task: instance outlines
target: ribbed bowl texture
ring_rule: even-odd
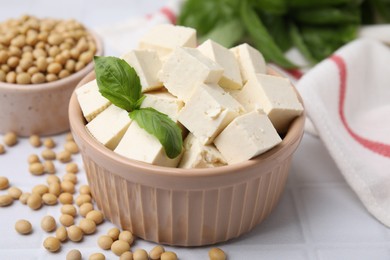
[[[293,154],[299,144],[303,134],[304,122],[305,117],[304,113],[293,121],[287,133],[279,145],[267,152],[245,162],[211,169],[184,169],[155,166],[123,157],[106,148],[91,137],[85,127],[85,121],[74,93],[70,101],[69,112],[71,130],[80,148],[89,184],[96,202],[108,220],[124,229],[129,230],[142,239],[164,244],[182,246],[199,246],[219,243],[239,236],[251,230],[255,226],[260,223],[270,214],[277,204],[283,192],[288,174]],[[78,84],[82,85],[95,78],[92,72]]]

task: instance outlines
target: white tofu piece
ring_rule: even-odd
[[[90,133],[96,140],[104,145],[111,150],[115,149],[118,144],[132,121],[129,116],[127,111],[116,106],[112,104],[105,110],[97,116],[90,122],[85,126]]]
[[[194,89],[194,87],[200,83],[217,83],[220,79],[223,72],[223,68],[210,59],[203,55],[199,50],[191,48],[184,48],[180,47],[175,49],[163,65],[162,69],[159,75],[160,80],[162,81],[169,92],[185,102],[189,99]]]
[[[170,167],[177,167],[178,164],[181,158],[182,154],[173,159],[171,159],[166,155],[165,150],[159,141],[156,137],[148,133],[143,129],[134,121],[129,127],[126,132],[124,136],[114,151],[115,152],[125,157],[136,160],[156,165]]]
[[[179,165],[179,168],[209,168],[227,165],[227,163],[219,151],[215,147],[214,145],[202,145],[199,141],[194,135],[190,133],[184,141],[184,153]]]
[[[262,54],[256,49],[246,43],[240,45],[230,49],[234,54],[238,62],[241,74],[243,80],[243,84],[247,82],[249,78],[254,77],[257,73],[266,74],[266,63],[264,58]]]
[[[236,117],[245,112],[244,109],[239,103],[220,87],[217,85],[213,85],[199,84],[191,97],[179,114],[179,121],[197,137],[202,144],[208,144],[212,143],[215,137]]]
[[[229,164],[237,163],[248,160],[258,155],[267,151],[277,145],[282,141],[266,114],[258,110],[253,111],[236,118],[215,138],[214,143]]]
[[[167,24],[161,24],[154,27],[148,32],[140,39],[138,48],[141,49],[155,50],[162,59],[168,55],[177,47],[187,47],[196,48],[197,44],[196,35],[196,30],[192,28]]]
[[[236,92],[233,94],[234,98],[240,102],[244,106],[247,111],[251,111],[260,108],[266,113],[279,133],[285,133],[288,129],[289,123],[303,112],[303,107],[298,98],[289,80],[285,78],[262,74],[257,74],[255,78],[250,78],[241,91]]]
[[[162,113],[166,114],[167,115],[176,123],[178,123],[178,116],[180,111],[183,107],[184,106],[184,102],[178,99],[172,95],[168,92],[164,91],[161,91],[157,92],[151,92],[144,95],[146,96],[141,105],[141,109],[142,108],[150,107],[155,109]]]
[[[234,54],[228,49],[217,43],[211,40],[207,40],[199,46],[197,48],[200,52],[220,65],[224,70],[222,77],[219,82],[220,86],[227,89],[241,89],[243,84],[242,83],[242,79],[241,77],[239,65],[236,59]]]
[[[162,64],[156,52],[155,51],[141,50],[134,50],[130,52],[122,56],[122,57],[130,66],[134,68],[137,73],[139,77],[142,88],[142,92],[145,92],[162,88],[163,86],[162,82],[157,77],[159,71],[161,70]]]
[[[109,100],[102,96],[99,90],[96,80],[93,80],[80,87],[75,90],[78,101],[84,116],[88,122],[89,122],[110,105],[111,103]]]

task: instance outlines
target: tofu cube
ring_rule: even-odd
[[[161,24],[155,26],[140,39],[138,48],[141,49],[153,50],[157,52],[159,56],[163,59],[167,56],[177,47],[187,47],[196,48],[197,44],[196,35],[196,30],[192,28],[167,24]]]
[[[197,48],[200,52],[221,66],[224,70],[222,77],[219,82],[220,86],[227,89],[242,89],[242,80],[239,65],[233,53],[228,49],[217,43],[211,40],[208,40],[203,43]]]
[[[142,92],[146,92],[162,88],[163,86],[162,82],[157,77],[159,71],[161,70],[162,64],[156,52],[155,51],[139,50],[133,50],[122,57],[130,66],[134,68],[137,73],[139,77],[142,88]]]
[[[81,110],[88,123],[111,104],[109,100],[102,96],[99,90],[96,80],[93,80],[76,89],[75,91]]]
[[[256,73],[266,74],[266,63],[264,58],[262,54],[256,49],[246,43],[240,45],[230,49],[234,54],[238,62],[241,74],[243,80],[243,84],[247,82],[249,78],[255,77]]]
[[[229,164],[237,163],[248,160],[258,155],[267,151],[277,145],[282,141],[266,114],[259,110],[255,110],[236,118],[215,138],[214,143]]]
[[[184,151],[183,156],[179,165],[179,168],[209,168],[227,165],[227,163],[219,151],[215,147],[214,145],[202,145],[200,141],[192,134],[190,133],[184,141]]]
[[[141,108],[143,108],[150,107],[155,109],[162,113],[163,113],[170,117],[173,121],[177,123],[178,121],[178,116],[180,111],[183,107],[184,105],[183,101],[180,100],[175,97],[168,92],[166,91],[160,91],[156,92],[152,92],[145,94],[145,98],[141,104]]]
[[[195,91],[179,114],[179,121],[197,137],[202,144],[208,144],[212,143],[214,139],[231,121],[242,113],[244,113],[244,108],[239,103],[220,87],[216,85],[201,84],[196,87]]]
[[[193,91],[195,86],[201,83],[217,83],[220,79],[223,72],[223,68],[210,59],[204,56],[199,50],[191,48],[184,48],[178,47],[174,51],[165,62],[159,75],[160,80],[162,81],[169,92],[185,102],[187,102]]]
[[[112,104],[105,110],[97,116],[90,122],[85,126],[90,133],[96,140],[104,145],[111,150],[115,149],[118,144],[132,121],[129,116],[127,111],[116,106]]]
[[[156,137],[148,133],[143,129],[134,121],[129,127],[126,132],[124,136],[114,151],[115,152],[125,157],[136,160],[156,165],[170,167],[177,167],[180,160],[182,154],[173,159],[171,159],[166,155],[165,150],[159,141]]]
[[[292,120],[303,112],[303,106],[299,101],[295,92],[289,80],[285,78],[262,74],[257,74],[255,78],[251,78],[244,86],[242,90],[234,93],[234,97],[244,106],[247,111],[251,111],[260,108],[267,114],[274,126],[279,133],[285,133],[288,129],[288,127]]]

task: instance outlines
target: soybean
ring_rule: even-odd
[[[210,260],[224,260],[226,259],[226,255],[224,251],[222,249],[218,248],[211,248],[208,253]]]
[[[14,200],[18,200],[22,194],[22,192],[19,188],[15,187],[12,187],[8,189],[8,193]]]
[[[47,237],[44,241],[43,245],[47,250],[51,252],[55,252],[59,250],[61,248],[61,244],[59,239],[55,237]]]
[[[81,220],[79,224],[80,229],[82,230],[84,234],[93,234],[96,230],[96,225],[94,221],[93,220],[87,219],[85,219],[85,218]]]
[[[31,209],[35,210],[39,209],[42,205],[42,200],[41,196],[36,193],[32,193],[28,198],[27,200],[27,204]]]
[[[143,249],[138,249],[133,252],[133,259],[136,260],[148,260],[148,256],[147,252]]]
[[[120,257],[120,260],[133,260],[133,253],[130,251],[126,251],[128,252],[124,252]]]
[[[104,217],[102,213],[101,212],[96,210],[93,210],[89,212],[86,216],[87,219],[90,219],[94,221],[97,225],[103,222],[104,221]]]
[[[34,147],[39,147],[43,144],[42,143],[39,136],[37,135],[32,135],[29,138],[29,140],[30,144]]]
[[[119,236],[120,232],[120,230],[119,229],[114,227],[115,228],[111,228],[108,232],[107,235],[111,237],[113,240],[117,240]]]
[[[122,240],[118,240],[114,242],[113,243],[111,246],[111,251],[115,254],[119,256],[125,252],[130,250],[130,245],[126,242]]]
[[[18,140],[17,135],[13,132],[9,132],[5,134],[3,138],[4,144],[6,144],[8,146],[13,146],[17,144]]]
[[[23,219],[19,220],[15,223],[15,230],[20,234],[24,234],[22,235],[28,234],[32,232],[32,227],[31,223],[27,220]]]
[[[165,251],[164,247],[160,245],[155,246],[149,253],[149,256],[151,260],[157,260],[161,258],[162,253],[166,252]]]
[[[113,238],[108,235],[103,235],[98,238],[98,242],[97,242],[99,247],[105,250],[106,250],[110,249],[114,241]]]
[[[67,231],[65,227],[64,226],[60,226],[56,231],[56,238],[60,240],[62,242],[64,242],[68,237]]]
[[[68,252],[66,256],[66,260],[81,260],[82,258],[81,252],[79,250],[75,249],[73,249]]]
[[[71,241],[76,242],[77,242],[81,241],[83,237],[83,233],[81,229],[78,227],[74,225],[73,225],[69,227],[67,231],[68,233],[68,237]]]
[[[0,190],[4,190],[8,188],[9,186],[9,182],[8,178],[4,177],[5,176],[0,176]]]
[[[43,217],[41,221],[41,227],[44,231],[49,232],[54,231],[56,229],[57,225],[55,220],[52,216],[48,215],[44,217]]]
[[[177,260],[178,258],[176,254],[176,253],[169,251],[167,251],[161,254],[161,258],[159,259],[164,260]]]

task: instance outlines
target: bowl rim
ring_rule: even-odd
[[[48,82],[39,84],[19,84],[15,83],[0,82],[0,89],[4,90],[13,91],[25,91],[38,92],[44,90],[54,89],[60,87],[78,79],[78,78],[92,69],[93,65],[93,61],[90,61],[84,68],[79,71],[74,73],[67,77],[52,82]],[[93,37],[96,44],[96,50],[95,55],[103,55],[104,52],[102,39],[93,31],[87,28],[87,32]]]
[[[296,149],[303,136],[305,117],[305,108],[301,97],[293,84],[292,84],[298,98],[302,104],[304,110],[302,114],[294,119],[290,124],[289,128],[281,143],[268,151],[249,160],[243,162],[212,168],[193,168],[189,169],[168,167],[154,165],[122,156],[109,149],[102,144],[96,141],[88,132],[85,126],[85,120],[80,107],[78,103],[76,95],[74,90],[70,100],[69,109],[69,118],[71,129],[74,134],[76,141],[79,137],[83,143],[87,143],[90,148],[98,152],[101,157],[112,162],[112,163],[132,170],[131,173],[136,175],[139,171],[143,174],[174,178],[178,177],[183,178],[216,177],[221,175],[226,176],[234,174],[245,169],[251,169],[256,167],[260,168],[259,164],[268,165],[274,161],[282,161],[293,153]],[[95,78],[94,71],[92,71],[81,80],[75,89]],[[280,74],[268,67],[269,74],[280,75]],[[118,172],[113,172],[114,174],[124,176]],[[99,163],[98,159],[96,163]]]

